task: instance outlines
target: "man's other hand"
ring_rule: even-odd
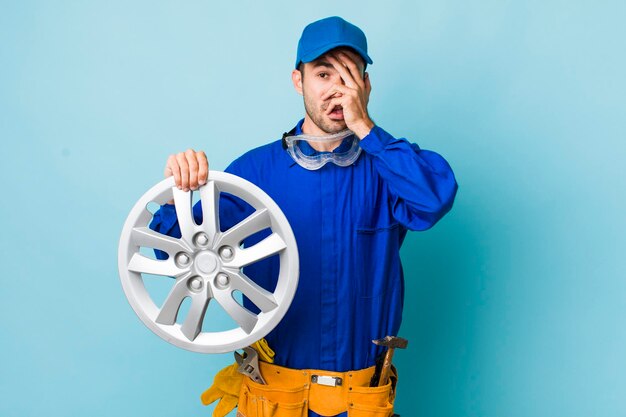
[[[164,172],[165,179],[174,176],[176,186],[183,191],[195,190],[206,183],[207,181],[209,167],[206,155],[203,151],[196,151],[192,149],[188,149],[187,151],[173,154],[168,157]]]

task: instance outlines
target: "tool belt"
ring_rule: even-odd
[[[259,384],[248,378],[244,378],[238,404],[238,417],[307,417],[309,409],[323,416],[333,416],[347,411],[349,417],[390,417],[393,413],[393,403],[395,396],[395,384],[397,380],[397,371],[392,367],[390,382],[386,385],[379,387],[370,387],[370,381],[375,371],[375,366],[358,371],[338,372],[308,369],[302,370],[287,368],[259,361],[260,371],[267,384]]]

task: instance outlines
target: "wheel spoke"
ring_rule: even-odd
[[[225,232],[220,240],[220,245],[228,245],[234,247],[238,247],[245,238],[271,226],[271,218],[267,209],[263,208],[258,210]]]
[[[209,181],[206,185],[200,188],[202,213],[203,215],[203,220],[202,227],[208,235],[211,240],[220,232],[219,217],[219,203],[220,193],[214,181]]]
[[[206,310],[210,299],[207,297],[205,292],[194,294],[192,298],[192,304],[190,309],[181,328],[182,333],[191,341],[193,341],[201,331]]]
[[[224,309],[238,324],[248,335],[254,328],[258,320],[257,316],[250,312],[235,301],[231,290],[214,290],[214,297]]]
[[[192,252],[191,248],[181,240],[156,232],[146,227],[135,227],[132,231],[132,241],[138,246],[161,250],[167,252],[170,256],[174,256],[177,253],[183,251],[188,252]]]
[[[181,232],[183,238],[191,243],[196,227],[193,217],[192,206],[192,193],[189,191],[185,192],[173,186],[173,193],[176,213]]]
[[[187,271],[187,270],[180,269],[176,266],[172,256],[166,260],[158,260],[152,259],[138,253],[135,253],[132,257],[128,265],[128,269],[134,272],[165,276],[171,276],[176,277],[181,275]]]
[[[176,318],[181,305],[185,297],[189,296],[190,294],[186,284],[187,279],[185,278],[177,281],[168,295],[155,321],[161,324],[172,325],[176,322]]]
[[[231,267],[240,268],[259,261],[275,254],[286,248],[286,244],[278,234],[274,233],[250,248],[237,251],[237,253],[234,260],[224,265],[227,267]]]
[[[230,276],[230,288],[233,290],[239,290],[244,295],[262,311],[267,312],[272,310],[278,306],[275,300],[274,295],[257,284],[244,274],[231,271],[227,274]]]

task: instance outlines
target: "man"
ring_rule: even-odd
[[[304,98],[305,116],[283,139],[250,151],[233,162],[226,170],[253,182],[270,195],[284,212],[295,234],[300,255],[300,275],[299,286],[289,311],[281,322],[265,339],[276,352],[275,365],[262,364],[261,372],[271,376],[268,386],[259,386],[246,378],[240,391],[241,379],[232,374],[232,368],[217,377],[208,402],[229,391],[240,392],[239,414],[247,417],[263,410],[270,415],[325,415],[374,416],[391,415],[393,398],[390,388],[369,388],[376,359],[384,352],[371,340],[397,334],[401,322],[404,288],[399,249],[408,230],[425,230],[434,225],[452,206],[457,186],[452,170],[443,158],[403,139],[396,139],[371,120],[367,107],[372,84],[365,67],[373,62],[368,54],[366,37],[359,28],[338,17],[330,17],[312,23],[305,28],[300,39],[292,79],[294,88]],[[178,188],[195,190],[207,182],[208,162],[204,153],[190,150],[169,157],[165,170],[165,177],[174,176]],[[271,258],[246,268],[246,273],[264,288],[272,288],[277,269],[277,260]],[[224,199],[219,203],[222,228],[232,226],[248,214],[246,207],[234,199]],[[164,233],[179,236],[173,206],[165,205],[155,215],[151,227]],[[334,386],[320,386],[312,376],[320,374]],[[230,407],[217,405],[217,414],[224,415]],[[195,213],[200,217],[202,212],[196,207]]]

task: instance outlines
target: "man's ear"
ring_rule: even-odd
[[[366,104],[370,103],[369,102],[369,99],[372,87],[371,86],[371,79],[370,81],[369,73],[365,72],[364,75],[364,79],[366,98]]]
[[[302,80],[302,74],[299,70],[295,69],[292,72],[292,80],[295,90],[301,95],[303,95]]]

